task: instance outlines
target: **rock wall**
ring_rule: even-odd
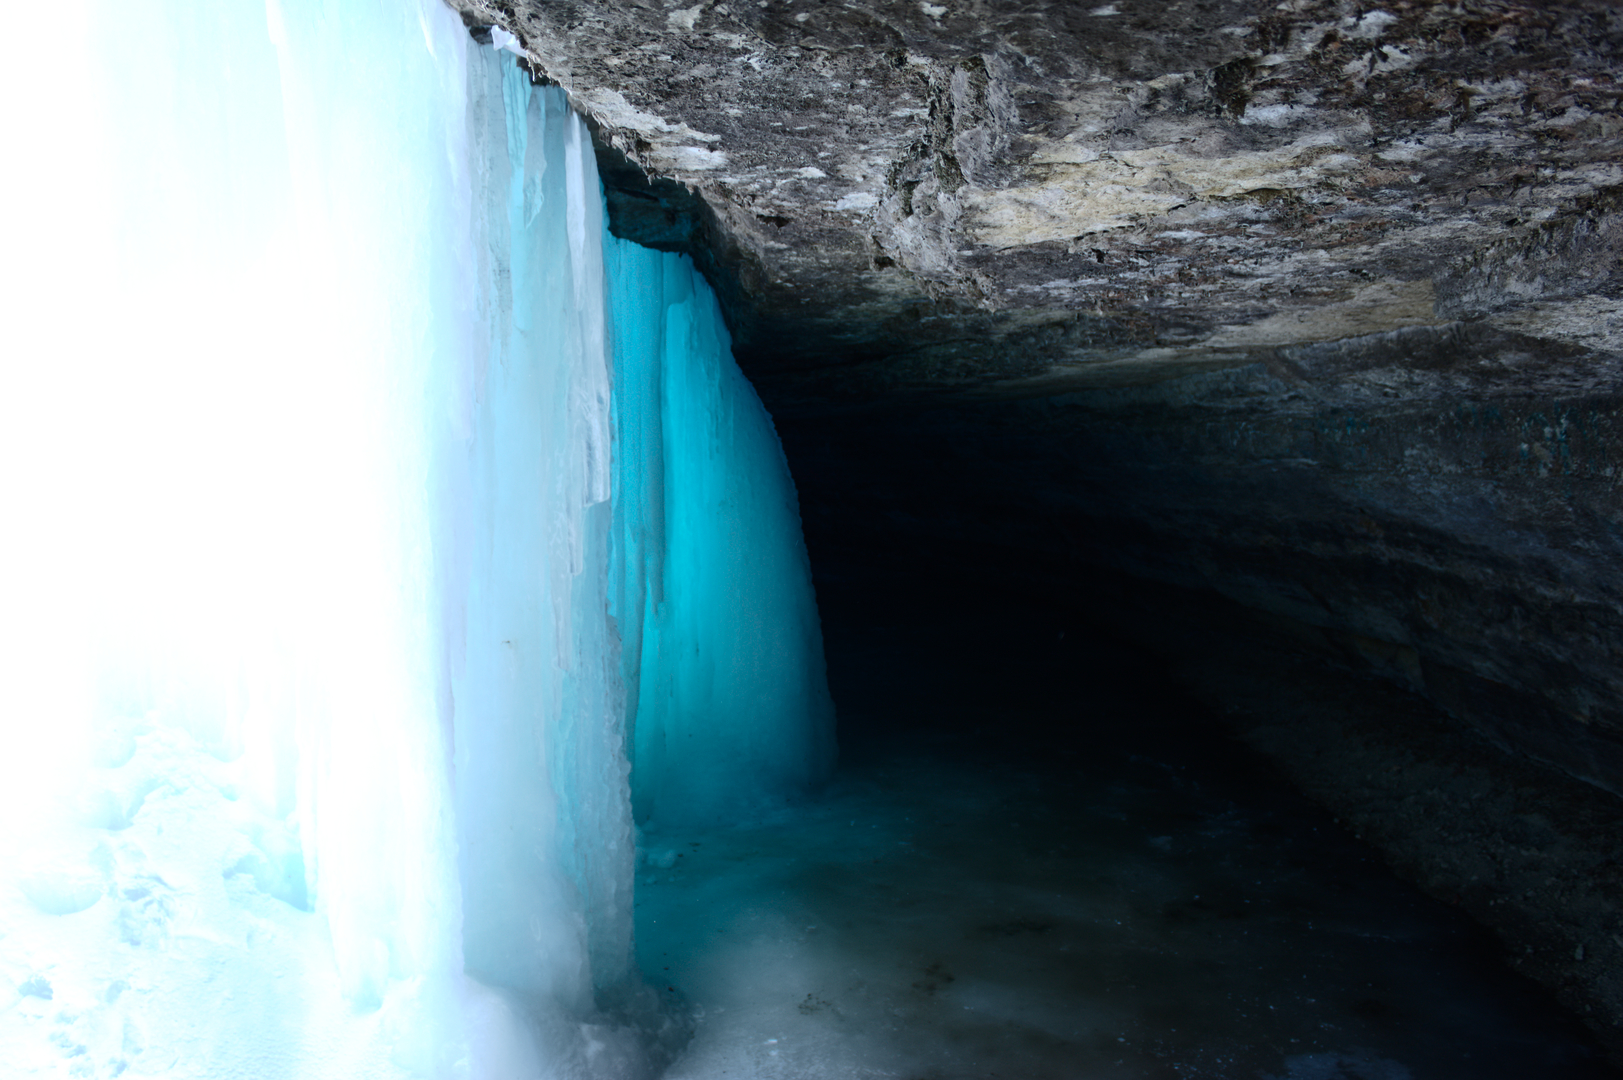
[[[1569,353],[1479,324],[1451,324],[1253,353],[1223,367],[1208,358],[1156,383],[1111,381],[1106,364],[905,411],[780,416],[807,502],[857,532],[904,532],[924,550],[968,543],[1004,552],[1024,576],[1044,572],[1055,581],[1114,572],[1218,594],[1291,626],[1304,645],[1417,690],[1490,738],[1615,792],[1623,792],[1623,528],[1622,393],[1563,394],[1486,386],[1505,372],[1569,363]]]

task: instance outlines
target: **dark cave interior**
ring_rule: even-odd
[[[806,1000],[902,1020],[841,1028],[843,1045],[925,1075],[1412,1077],[1611,1076],[1616,1044],[1597,1020],[1595,990],[1567,972],[1585,963],[1569,934],[1601,934],[1611,912],[1571,917],[1607,880],[1622,810],[1613,797],[1458,723],[1392,668],[1284,619],[1203,590],[1091,565],[1069,538],[1090,530],[1129,546],[1108,517],[1060,519],[1030,491],[1060,488],[1066,474],[1032,450],[1029,432],[996,427],[1012,450],[987,452],[987,428],[922,408],[905,417],[779,417],[779,428],[798,484],[840,720],[841,769],[826,801],[843,806],[861,793],[935,821],[933,829],[905,830],[903,866],[853,871],[848,851],[819,852],[787,891],[821,923],[844,923],[855,972],[888,967],[925,974],[905,987],[816,983]],[[984,983],[1008,993],[1002,1017],[971,1025],[957,1010]],[[1195,492],[1195,479],[1161,475],[1140,481]],[[1501,906],[1536,873],[1543,875],[1523,903]],[[1123,1034],[1106,1038],[1091,1020],[1103,1010]],[[917,908],[933,914],[910,922],[893,912]],[[958,883],[938,880],[949,859]]]

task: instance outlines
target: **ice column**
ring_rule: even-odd
[[[538,92],[512,60],[487,50],[475,59],[485,73],[473,82],[484,203],[477,217],[481,324],[492,346],[461,371],[454,425],[467,435],[448,492],[460,528],[449,560],[457,814],[468,970],[500,985],[557,996],[582,1008],[629,976],[631,835],[624,749],[624,708],[617,643],[606,612],[612,480],[611,377],[601,229],[602,197],[588,135],[559,92]]]
[[[621,630],[631,728],[632,790],[637,817],[671,825],[711,823],[759,813],[824,777],[834,762],[833,710],[827,689],[821,634],[793,484],[771,419],[732,358],[729,338],[715,297],[687,258],[615,240],[607,248],[613,316],[618,446],[613,609]]]

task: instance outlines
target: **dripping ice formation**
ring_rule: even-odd
[[[733,361],[718,303],[687,259],[616,241],[607,250],[611,295],[644,297],[642,304],[615,304],[614,323],[618,445],[613,612],[626,641],[623,656],[631,729],[632,795],[638,819],[657,818],[663,826],[708,822],[756,810],[822,777],[834,763],[832,708],[824,676],[821,634],[794,490],[771,419]]]
[[[832,713],[792,484],[769,419],[732,361],[716,301],[689,262],[610,237],[588,134],[557,91],[535,89],[508,53],[478,45],[436,0],[224,0],[206,5],[79,0],[52,9],[75,58],[41,45],[0,69],[5,144],[33,148],[29,169],[9,170],[0,221],[7,243],[0,475],[12,523],[0,540],[7,712],[0,768],[0,1058],[18,1073],[276,1078],[637,1076],[652,1072],[681,1042],[681,1023],[635,971],[631,946],[635,819],[677,824],[749,814],[804,787],[832,764]]]

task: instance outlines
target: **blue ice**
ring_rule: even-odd
[[[725,821],[775,806],[827,772],[834,752],[818,625],[792,485],[769,418],[731,358],[716,300],[688,262],[610,237],[589,135],[560,92],[533,87],[508,49],[475,46],[457,17],[434,0],[222,0],[207,5],[80,0],[62,5],[54,35],[86,51],[16,48],[0,71],[5,145],[30,148],[27,168],[7,170],[0,213],[15,278],[0,294],[3,481],[10,523],[0,543],[7,706],[0,786],[0,900],[0,1059],[43,1074],[72,1065],[103,1075],[157,1073],[181,1061],[198,1075],[264,1078],[636,1076],[669,1053],[672,1029],[631,962],[635,823]]]
[[[732,358],[728,335],[714,295],[686,257],[652,251],[624,241],[609,242],[607,260],[614,315],[618,459],[612,610],[620,628],[631,730],[632,792],[638,820],[656,819],[662,825],[704,824],[750,816],[825,776],[833,764],[833,710],[825,679],[821,634],[793,484],[771,419]]]

